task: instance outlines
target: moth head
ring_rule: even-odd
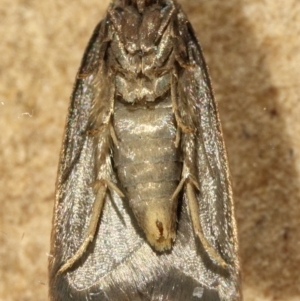
[[[161,2],[157,0],[130,0],[132,1],[128,1],[130,2],[137,7],[138,12],[141,14],[144,12],[145,7],[149,6],[158,2]]]

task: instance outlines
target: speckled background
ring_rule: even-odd
[[[200,40],[209,67],[222,122],[230,162],[239,230],[241,263],[243,271],[243,285],[244,299],[248,301],[269,300],[300,301],[300,194],[299,190],[300,118],[300,0],[229,0],[225,1],[207,0],[180,1],[181,4],[188,15]],[[109,0],[72,1],[0,0],[1,25],[0,30],[0,159],[0,301],[38,301],[47,300],[47,261],[57,165],[65,119],[71,91],[77,69],[86,44],[97,22],[104,16]]]

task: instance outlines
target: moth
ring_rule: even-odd
[[[77,77],[70,104],[59,166],[51,243],[51,257],[49,265],[50,297],[52,301],[193,301],[197,300],[224,301],[241,301],[237,235],[227,160],[218,114],[207,70],[201,50],[189,21],[176,0],[113,0],[104,19],[98,24],[87,47]]]

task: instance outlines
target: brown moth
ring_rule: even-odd
[[[50,297],[52,301],[126,301],[188,301],[192,300],[229,301],[241,300],[237,251],[237,237],[227,159],[218,115],[206,66],[198,43],[191,26],[176,0],[113,0],[105,17],[96,28],[85,53],[78,74],[71,100],[59,166],[51,245],[51,257],[49,266],[50,282]]]

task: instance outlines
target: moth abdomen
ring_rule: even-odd
[[[159,103],[150,110],[139,105],[134,110],[134,105],[115,104],[114,126],[117,137],[119,141],[118,145],[115,149],[113,158],[120,183],[125,190],[128,201],[139,224],[144,231],[150,244],[160,251],[171,248],[172,242],[176,236],[176,224],[177,198],[172,199],[172,196],[177,187],[181,177],[182,169],[181,154],[179,148],[175,146],[176,134],[176,128],[170,100],[167,96],[164,103]]]

